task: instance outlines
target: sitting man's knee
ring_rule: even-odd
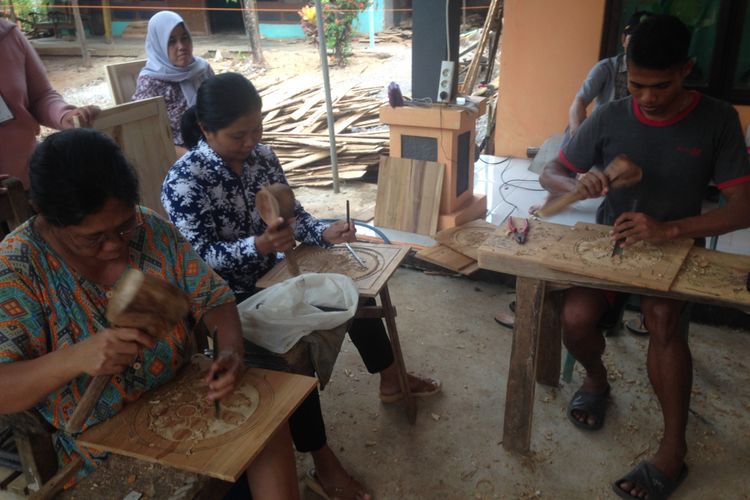
[[[668,300],[654,300],[643,302],[642,300],[641,308],[645,318],[646,325],[653,340],[668,340],[674,336],[679,334],[680,316],[684,303]]]
[[[581,308],[565,307],[562,312],[561,317],[564,337],[566,344],[577,342],[587,337],[590,333],[596,329],[599,319],[599,315],[597,311],[586,310]]]

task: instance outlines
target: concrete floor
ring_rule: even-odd
[[[401,268],[391,281],[390,290],[399,314],[397,320],[408,370],[444,380],[443,394],[419,401],[417,426],[408,425],[402,405],[382,405],[377,398],[377,377],[367,374],[354,346],[347,338],[331,383],[321,395],[329,441],[349,470],[380,499],[551,498],[614,498],[609,484],[654,450],[661,428],[661,415],[644,370],[647,340],[627,333],[608,339],[607,359],[613,391],[605,428],[593,434],[575,429],[565,417],[565,406],[580,383],[581,373],[575,373],[573,383],[555,388],[537,386],[532,445],[533,453],[527,457],[510,456],[501,446],[504,400],[512,332],[494,322],[493,315],[513,298],[512,289],[502,285],[436,275]],[[695,366],[695,379],[688,432],[690,473],[674,499],[750,499],[750,419],[750,389],[746,383],[750,378],[750,336],[745,332],[692,324],[690,334]],[[309,456],[297,455],[300,475],[313,464]],[[317,496],[307,491],[305,497],[312,500]]]

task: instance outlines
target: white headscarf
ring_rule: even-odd
[[[192,62],[185,67],[178,67],[170,62],[168,52],[168,44],[171,31],[182,22],[189,36],[188,29],[180,15],[170,11],[160,11],[149,19],[145,48],[147,56],[147,61],[145,66],[139,74],[161,80],[180,83],[181,88],[189,107],[195,104],[197,89],[201,82],[209,76],[210,67],[208,62],[203,58],[194,56]]]

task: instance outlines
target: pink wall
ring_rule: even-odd
[[[495,155],[525,157],[527,146],[540,146],[550,135],[562,132],[566,126],[568,109],[573,97],[590,69],[598,59],[606,0],[505,0],[503,32],[500,61],[499,99],[497,107],[495,141]],[[750,123],[750,106],[736,106],[745,131]]]

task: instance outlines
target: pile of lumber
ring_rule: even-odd
[[[332,183],[330,149],[324,91],[319,89],[290,90],[282,85],[259,88],[264,104],[264,142],[272,146],[280,160],[286,176],[291,186],[327,186]],[[378,87],[340,87],[332,89],[332,96],[339,177],[346,180],[360,179],[369,171],[377,169],[380,155],[388,155],[388,131],[379,123],[378,110],[384,99],[378,96],[382,89]]]
[[[411,29],[396,27],[392,27],[375,34],[375,43],[401,43],[412,40],[412,33]],[[365,36],[361,36],[359,41],[363,43],[369,43],[369,37]]]

